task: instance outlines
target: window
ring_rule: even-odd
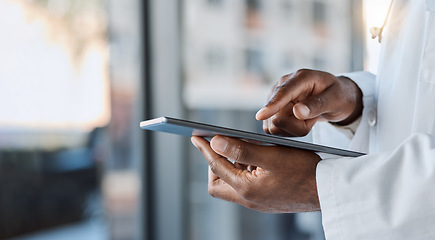
[[[257,49],[247,49],[245,53],[245,57],[246,69],[249,73],[261,73],[264,71],[263,62],[263,52]]]
[[[313,23],[316,24],[321,24],[325,22],[326,20],[326,6],[324,2],[322,2],[314,1],[312,7],[312,11],[313,17],[312,15]]]
[[[282,11],[285,15],[293,13],[292,12],[294,7],[292,1],[293,0],[281,0],[280,9],[281,7]]]
[[[211,47],[206,51],[205,56],[205,63],[206,61],[208,71],[212,73],[218,73],[224,69],[226,64],[225,59],[225,54],[224,50],[218,47]]]
[[[246,0],[247,9],[249,10],[256,11],[260,11],[262,7],[262,5],[261,0]]]
[[[213,7],[221,7],[223,5],[223,1],[225,0],[207,0],[208,4]]]

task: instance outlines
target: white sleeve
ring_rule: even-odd
[[[345,76],[351,79],[358,85],[362,92],[363,96],[363,110],[362,115],[360,119],[358,119],[358,125],[352,124],[349,126],[354,129],[349,129],[348,132],[349,136],[352,132],[353,133],[351,142],[349,147],[351,150],[369,153],[370,130],[371,126],[369,124],[373,117],[376,116],[376,106],[377,106],[375,93],[376,77],[375,75],[369,72],[353,72],[355,73],[344,74],[341,76]]]
[[[322,218],[326,239],[435,239],[435,135],[417,134],[410,138],[392,152],[372,154],[357,158],[346,158],[323,160],[317,165],[317,184],[322,214]]]

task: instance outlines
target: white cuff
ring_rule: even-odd
[[[356,131],[361,121],[362,117],[361,116],[358,118],[350,124],[348,125],[343,126],[332,123],[330,124],[333,126],[338,130],[341,132],[350,139],[352,139],[355,134]]]
[[[336,159],[327,159],[319,162],[317,166],[316,175],[317,190],[321,208],[322,219],[322,223],[324,228],[325,235],[329,239],[341,239],[340,224],[338,218],[336,218],[339,214],[334,192],[334,170]]]

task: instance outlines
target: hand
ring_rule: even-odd
[[[341,125],[346,125],[351,123],[361,115],[363,106],[362,103],[362,93],[358,86],[351,80],[345,77],[337,77],[326,72],[303,69],[285,76],[274,86],[272,94],[269,101],[263,108],[258,111],[256,116],[257,120],[263,120],[263,128],[266,133],[275,135],[290,136],[303,136],[309,133],[311,129],[318,120],[326,120]]]
[[[299,212],[316,211],[321,210],[317,194],[316,177],[316,167],[321,158],[313,152],[291,148],[274,146],[261,146],[250,144],[240,140],[220,136],[216,136],[209,142],[201,137],[192,137],[192,143],[202,152],[209,164],[209,194],[214,197],[233,202],[263,212],[276,213]],[[235,161],[234,165],[228,159]]]

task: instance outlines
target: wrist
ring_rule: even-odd
[[[353,93],[350,100],[355,105],[351,114],[344,120],[337,122],[332,123],[339,126],[345,126],[351,124],[356,120],[362,115],[363,106],[363,102],[362,99],[363,95],[361,90],[356,83],[349,78],[342,76],[338,76],[337,78],[342,81],[349,85],[350,88]]]

